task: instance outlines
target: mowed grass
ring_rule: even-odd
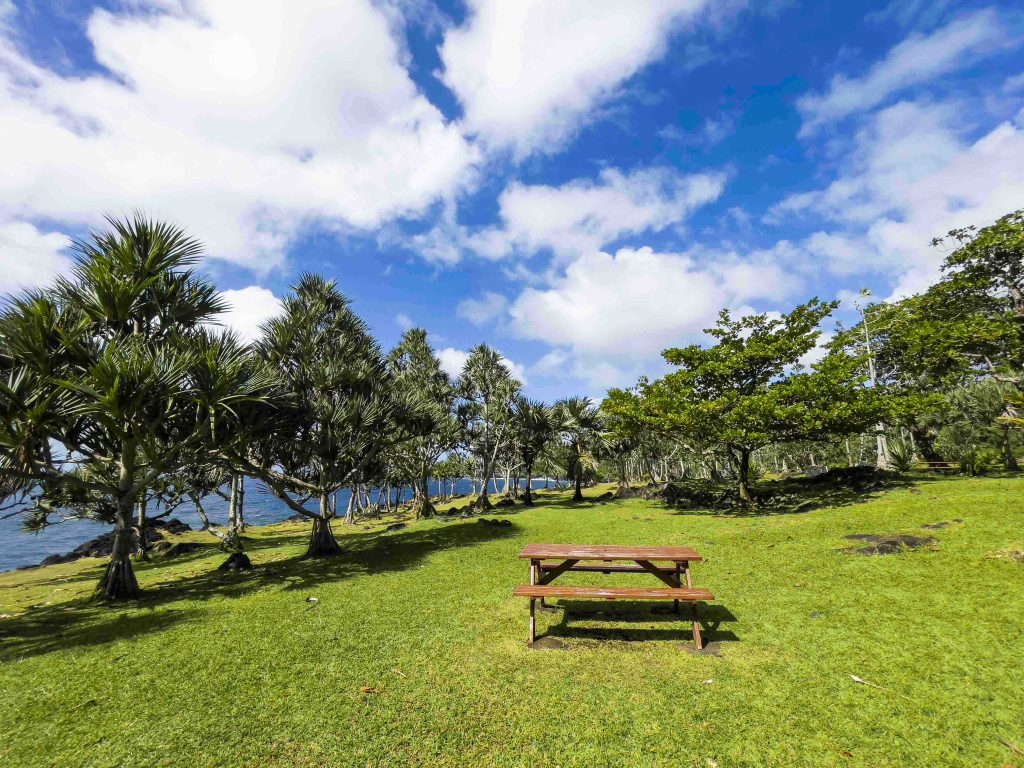
[[[0,576],[0,628],[0,766],[484,766],[1021,766],[1023,758],[1006,743],[1024,748],[1024,565],[1002,554],[1024,548],[1024,479],[932,479],[846,506],[796,514],[738,517],[676,512],[643,500],[571,506],[564,495],[549,495],[543,506],[510,514],[511,528],[466,521],[424,521],[397,531],[336,526],[347,555],[335,561],[299,561],[308,527],[295,523],[251,531],[252,574],[213,574],[223,556],[213,550],[138,570],[151,595],[141,606],[109,608],[81,603],[99,573],[96,560]],[[718,597],[705,613],[717,624],[706,636],[720,645],[720,657],[691,655],[687,623],[653,604],[563,603],[564,609],[539,615],[539,629],[565,643],[565,651],[527,649],[527,605],[510,593],[528,574],[516,553],[529,542],[692,545],[708,558],[695,568],[695,581]],[[850,533],[906,533],[936,536],[934,548],[875,558],[842,553]],[[648,584],[651,577],[574,574],[567,583]],[[921,524],[962,519],[938,531],[921,531]]]

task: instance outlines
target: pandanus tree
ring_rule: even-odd
[[[515,402],[513,415],[517,436],[516,443],[525,476],[525,488],[523,502],[525,506],[533,506],[532,486],[534,467],[543,450],[555,436],[555,423],[552,409],[542,402],[520,397]]]
[[[388,357],[388,368],[393,377],[395,389],[421,404],[421,416],[426,422],[419,434],[406,441],[395,454],[394,458],[404,476],[410,478],[414,495],[413,501],[415,517],[433,517],[434,510],[429,491],[430,478],[439,459],[458,445],[460,434],[460,425],[454,414],[455,388],[427,340],[427,333],[424,329],[414,328],[405,332],[401,340]]]
[[[583,501],[582,486],[585,478],[596,470],[598,463],[597,457],[602,447],[603,423],[599,409],[586,397],[578,396],[559,400],[554,406],[555,420],[568,448],[568,471],[574,482],[574,490],[573,501]]]
[[[417,400],[394,386],[394,375],[364,322],[351,310],[350,303],[333,282],[317,275],[303,275],[283,302],[283,313],[267,322],[255,349],[277,376],[289,398],[281,405],[278,426],[256,456],[235,452],[230,458],[250,474],[258,477],[296,513],[312,519],[313,527],[306,557],[333,556],[342,552],[330,526],[336,515],[334,496],[342,489],[383,475],[386,454],[428,428]],[[304,504],[311,499],[316,503],[316,511],[309,511]]]
[[[476,504],[481,511],[490,508],[488,484],[501,451],[508,445],[514,428],[513,407],[521,385],[514,379],[497,351],[482,344],[471,350],[460,377],[457,412],[461,424],[465,442],[470,452],[478,459],[482,482],[481,492]]]
[[[214,335],[202,325],[223,309],[214,287],[192,271],[202,247],[178,228],[137,215],[127,221],[108,219],[111,228],[74,244],[77,257],[73,273],[48,290],[24,294],[10,301],[0,316],[0,475],[5,493],[35,491],[35,504],[26,511],[27,525],[38,528],[49,524],[55,514],[90,517],[115,526],[113,553],[98,587],[98,596],[113,600],[138,596],[140,590],[132,568],[133,509],[160,477],[207,458],[223,435],[231,432],[234,409],[241,403],[264,398],[266,382],[257,377],[223,386],[202,347],[214,343]]]

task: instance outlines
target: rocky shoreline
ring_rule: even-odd
[[[165,557],[178,555],[194,551],[203,545],[185,542],[174,544],[167,540],[166,536],[192,531],[192,527],[176,518],[164,520],[160,519],[147,521],[146,528],[146,540],[154,554]],[[72,562],[85,557],[109,557],[113,551],[114,531],[109,531],[83,543],[68,553],[50,555],[37,564],[21,566],[15,570],[25,570],[57,564]]]

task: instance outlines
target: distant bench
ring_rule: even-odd
[[[700,562],[703,558],[693,549],[682,547],[651,547],[533,544],[523,549],[519,558],[530,560],[530,584],[516,586],[513,595],[530,599],[529,644],[536,642],[535,601],[550,598],[571,598],[609,600],[672,600],[676,609],[682,601],[690,605],[693,642],[696,649],[702,649],[698,608],[700,603],[715,600],[710,590],[693,588],[690,570],[690,562]],[[554,586],[550,583],[564,573],[572,571],[610,573],[649,573],[665,583],[667,587],[645,588]],[[623,561],[633,561],[633,565],[617,564]],[[562,561],[554,563],[544,561],[554,559]]]
[[[949,462],[941,461],[924,461],[915,463],[915,468],[921,471],[952,472],[958,471],[959,467]]]

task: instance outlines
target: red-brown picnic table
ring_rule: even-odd
[[[658,546],[551,544],[530,544],[521,551],[519,557],[530,561],[530,584],[516,587],[515,594],[530,597],[530,643],[536,639],[534,601],[539,598],[543,607],[545,597],[572,597],[606,599],[672,599],[677,610],[681,599],[691,605],[693,638],[696,648],[702,648],[697,607],[698,601],[714,600],[710,591],[693,588],[689,564],[704,559],[690,547]],[[548,586],[562,574],[571,571],[614,573],[649,573],[665,584],[666,588],[655,589],[647,588],[556,587]]]

